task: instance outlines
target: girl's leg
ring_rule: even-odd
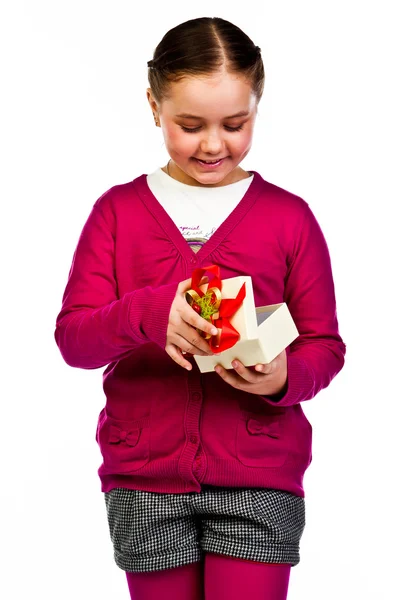
[[[179,567],[159,571],[140,573],[126,572],[131,600],[204,600],[203,582],[204,560]]]
[[[227,556],[210,553],[205,553],[204,580],[205,600],[242,600],[247,597],[253,600],[287,600],[291,564],[285,564],[263,563],[243,560]]]

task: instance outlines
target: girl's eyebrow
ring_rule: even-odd
[[[225,117],[226,119],[230,119],[249,115],[249,111],[241,111],[233,115]],[[181,113],[176,115],[176,117],[187,118],[197,119],[201,119],[202,117],[197,116],[186,113]]]

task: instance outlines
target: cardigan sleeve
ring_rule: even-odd
[[[114,249],[115,245],[115,217],[111,205],[101,197],[94,205],[81,233],[73,258],[63,298],[61,310],[56,319],[55,340],[66,363],[71,366],[86,369],[95,369],[125,357],[134,349],[142,344],[154,342],[164,349],[170,308],[178,285],[174,283],[154,288],[149,286],[127,293],[119,299],[115,271]]]
[[[286,349],[288,374],[286,385],[281,395],[273,396],[263,396],[264,400],[274,405],[289,406],[314,397],[322,389],[327,387],[344,365],[346,347],[339,333],[336,306],[335,291],[329,252],[325,238],[317,220],[307,203],[302,202],[303,217],[299,222],[294,249],[286,275],[284,298],[299,332],[299,337]]]

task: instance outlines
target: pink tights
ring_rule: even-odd
[[[203,561],[179,567],[156,572],[138,573],[126,572],[131,600],[241,600],[249,598],[253,600],[286,600],[288,589],[291,564],[270,564],[248,561],[217,554],[206,553]]]

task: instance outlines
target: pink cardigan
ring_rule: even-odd
[[[309,206],[303,199],[265,181],[258,173],[253,171],[255,177],[244,197],[197,254],[193,252],[174,223],[149,189],[145,173],[131,182],[112,187],[97,200],[83,228],[74,256],[56,325],[55,338],[64,360],[73,367],[91,369],[104,367],[103,384],[106,402],[98,417],[96,437],[103,459],[98,471],[103,493],[118,487],[165,493],[201,492],[201,484],[236,487],[264,487],[284,490],[304,497],[303,476],[312,459],[312,428],[301,407],[301,402],[315,397],[321,389],[326,388],[343,366],[346,349],[338,330],[334,285],[328,248],[322,232]],[[286,302],[301,335],[287,348],[288,366],[288,389],[281,399],[242,392],[227,384],[215,372],[201,374],[194,361],[190,372],[177,365],[164,351],[169,310],[179,282],[190,277],[195,267],[219,264],[222,279],[242,275],[252,276],[256,306]]]

